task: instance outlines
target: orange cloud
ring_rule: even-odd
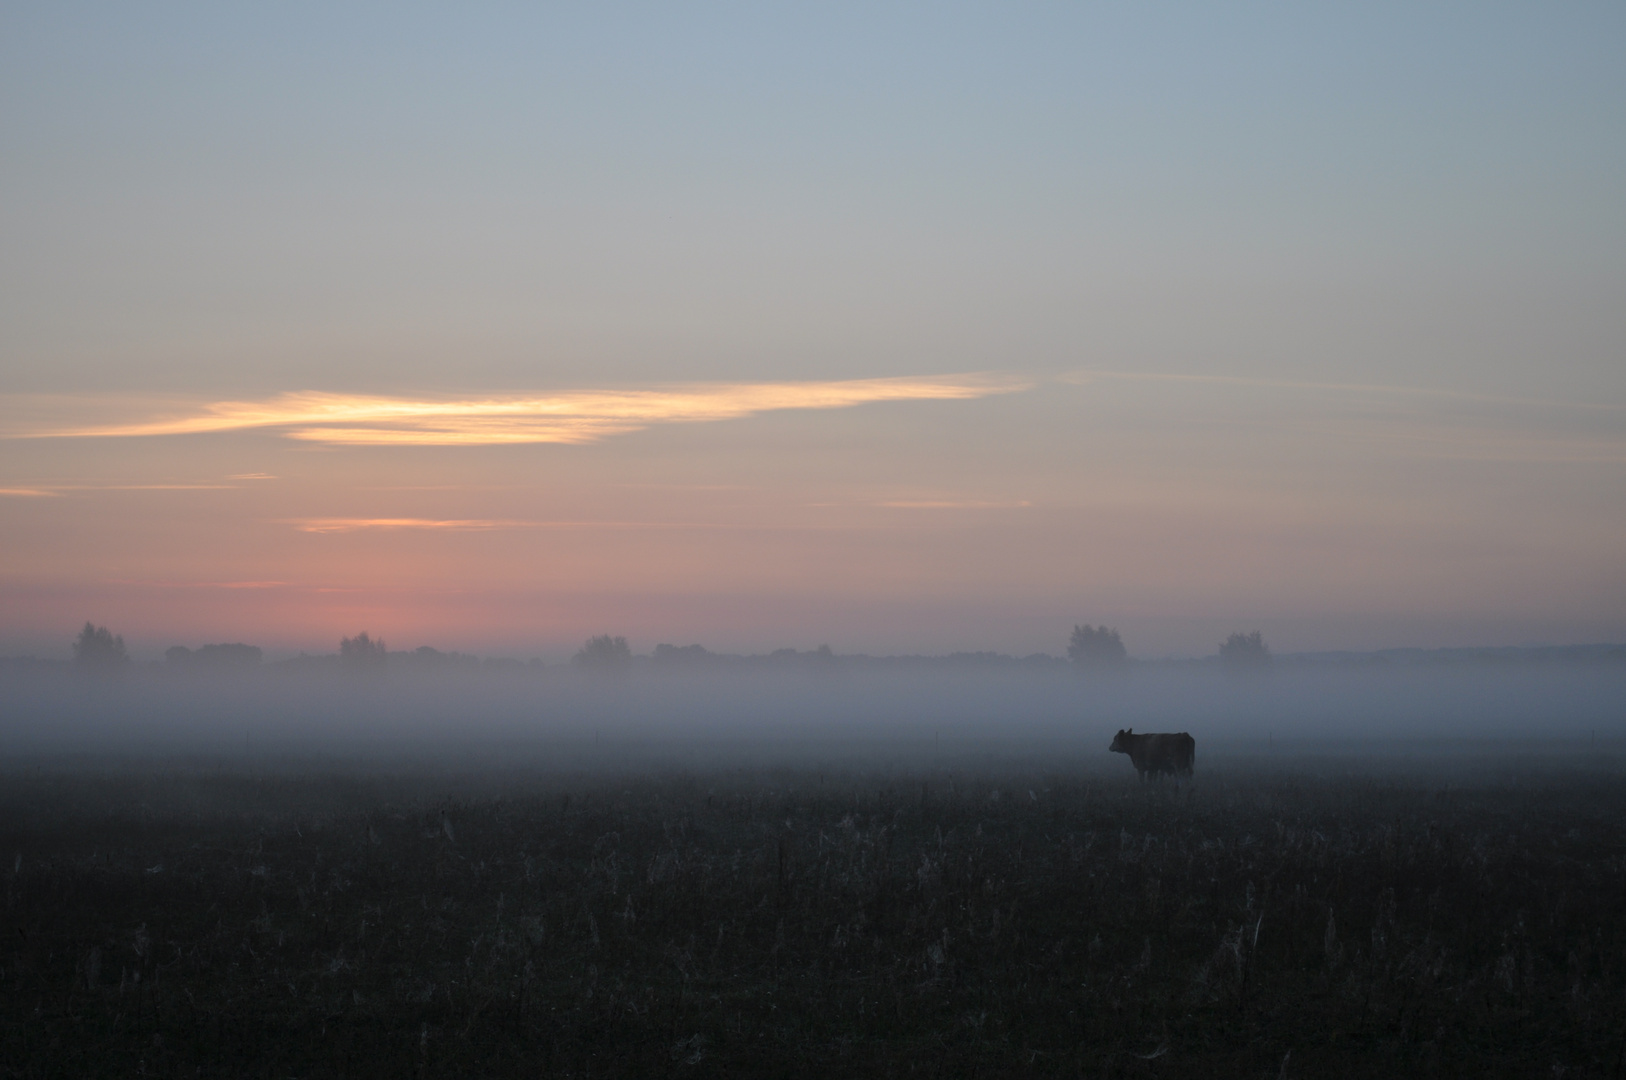
[[[1028,389],[1028,383],[984,375],[959,375],[814,382],[697,385],[639,390],[586,390],[546,396],[513,396],[472,399],[417,399],[305,392],[289,393],[261,402],[220,402],[206,405],[201,413],[180,418],[111,426],[70,428],[38,433],[42,436],[115,437],[189,434],[279,427],[292,439],[343,445],[478,445],[512,443],[588,443],[662,423],[718,421],[778,410],[843,408],[886,401],[970,399]]]

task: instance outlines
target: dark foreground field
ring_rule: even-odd
[[[0,950],[0,1076],[703,1076],[958,1075],[1213,1076],[1619,1076],[1626,1043],[1626,784],[1599,764],[1491,765],[1452,779],[1426,769],[1237,758],[1207,768],[1192,786],[1142,789],[1127,775],[1013,766],[863,773],[845,769],[488,777],[322,771],[12,769],[0,777],[4,942]]]

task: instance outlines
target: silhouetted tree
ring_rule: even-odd
[[[1270,663],[1270,654],[1259,630],[1246,634],[1234,631],[1219,647],[1219,654],[1222,664],[1229,668],[1240,669],[1251,669],[1263,667]]]
[[[1127,652],[1118,632],[1103,625],[1097,628],[1087,624],[1082,626],[1074,625],[1067,654],[1078,667],[1101,667],[1121,665],[1127,661]]]
[[[262,662],[262,650],[258,647],[240,643],[206,644],[195,650],[182,646],[173,646],[166,650],[165,656],[167,664],[176,667],[223,669],[238,669],[256,666]]]
[[[384,639],[371,639],[367,632],[363,631],[355,637],[342,639],[340,645],[340,656],[342,665],[355,670],[377,670],[383,667],[387,659],[387,648]]]
[[[116,670],[128,664],[129,659],[122,637],[113,635],[109,629],[95,626],[87,621],[73,645],[74,663],[79,670],[101,672]]]
[[[630,667],[632,656],[626,637],[606,635],[592,636],[577,653],[574,658],[575,664],[582,669],[604,673],[618,673]]]

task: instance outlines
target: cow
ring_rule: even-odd
[[[1186,776],[1193,775],[1195,740],[1187,733],[1132,734],[1132,729],[1119,730],[1108,750],[1128,754],[1142,780],[1159,777],[1163,773]]]

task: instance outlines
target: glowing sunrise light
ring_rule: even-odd
[[[774,410],[843,408],[887,401],[972,399],[1028,389],[1027,382],[985,375],[968,375],[750,384],[712,384],[639,390],[586,390],[549,395],[433,400],[306,392],[288,393],[262,402],[218,402],[205,406],[202,413],[174,419],[110,426],[72,428],[39,433],[59,437],[122,437],[208,433],[260,428],[283,428],[288,438],[342,445],[402,445],[435,446],[517,443],[588,443],[661,423],[720,421]]]

